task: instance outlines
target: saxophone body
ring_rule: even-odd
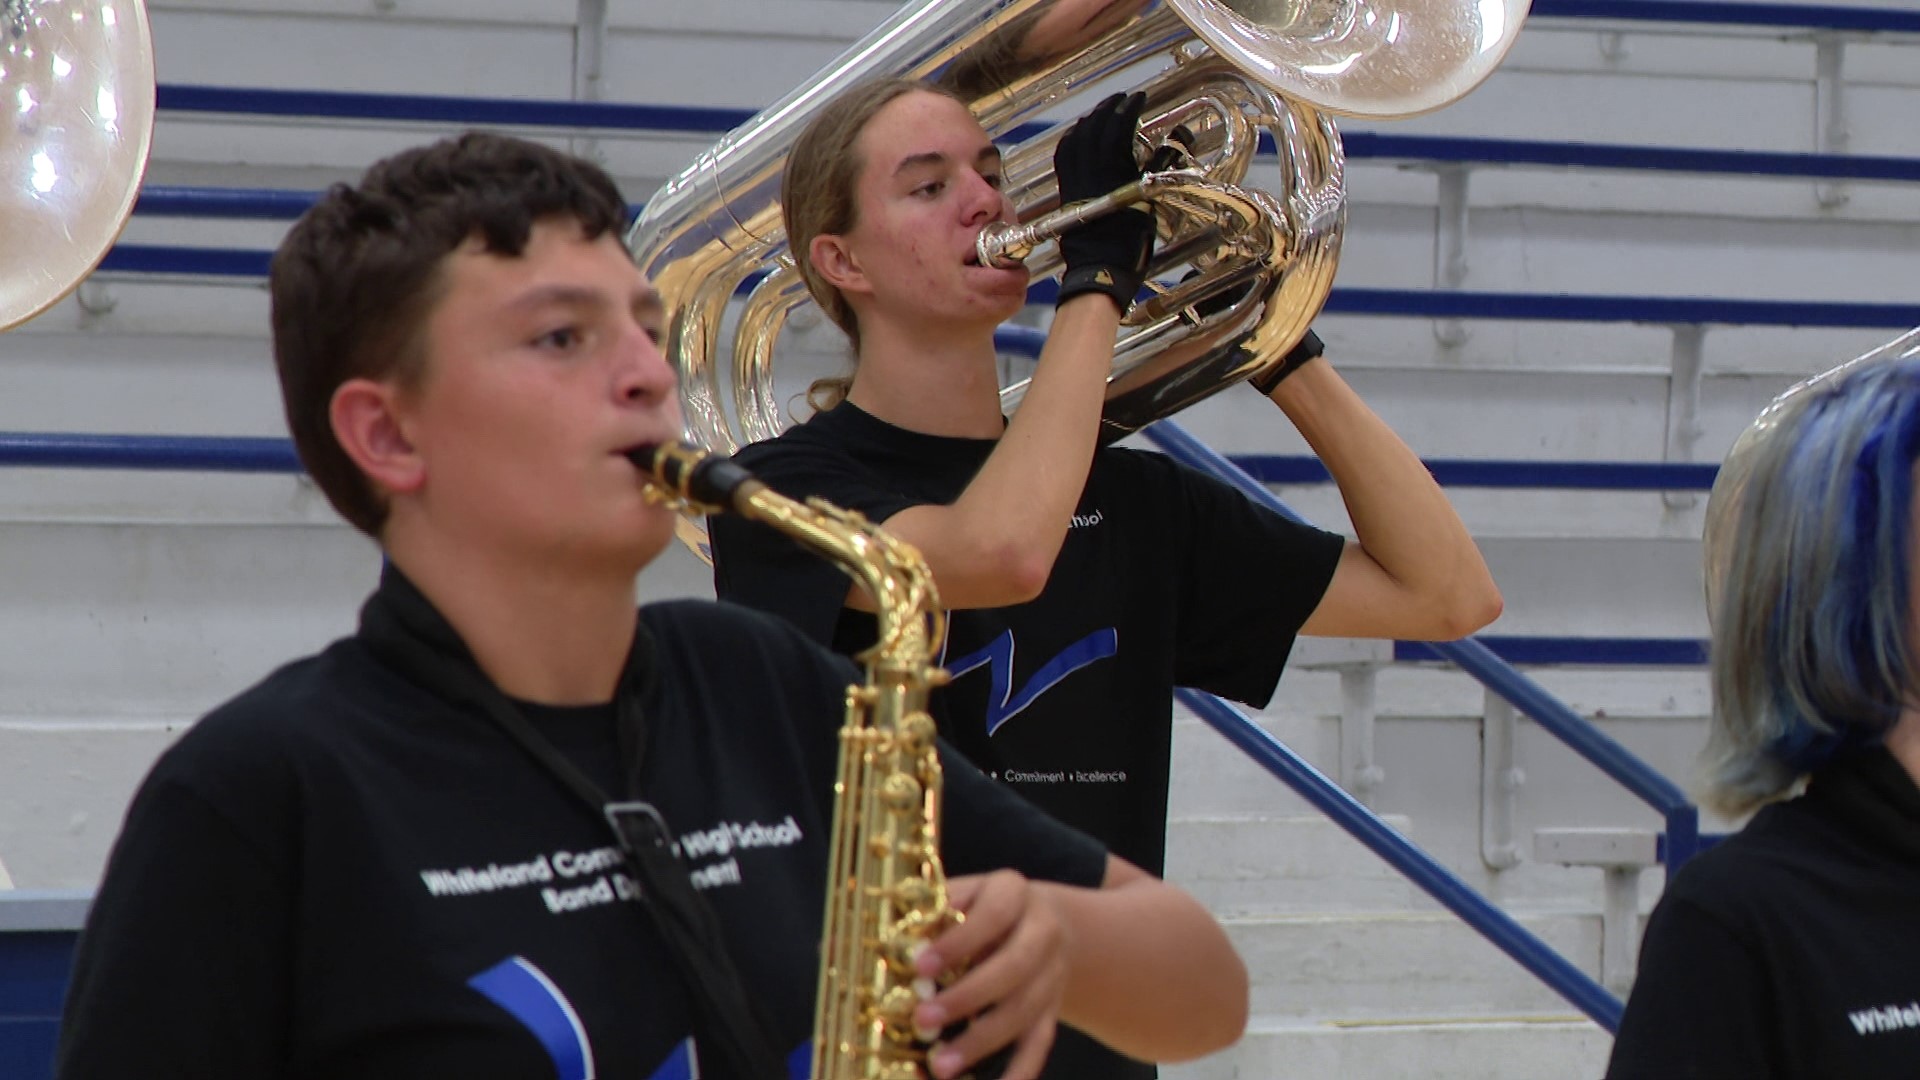
[[[635,459],[655,476],[655,490],[687,512],[731,512],[762,521],[841,567],[867,590],[877,609],[878,639],[859,659],[867,681],[849,688],[839,750],[813,1042],[813,1077],[817,1080],[925,1080],[927,1041],[914,1031],[913,1009],[933,988],[914,971],[916,954],[959,917],[949,904],[938,844],[942,783],[935,724],[926,708],[928,693],[947,679],[936,663],[946,620],[930,572],[919,552],[853,513],[816,499],[803,503],[778,495],[729,460],[679,443],[635,451]]]

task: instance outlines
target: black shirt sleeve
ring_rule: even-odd
[[[767,525],[729,514],[709,519],[716,597],[779,615],[821,645],[832,646],[837,622],[852,581],[840,568]],[[887,489],[875,477],[841,453],[794,438],[780,438],[745,447],[734,459],[778,493],[799,500],[817,496],[841,508],[856,511],[878,524],[915,502]]]
[[[1765,989],[1770,984],[1758,955],[1729,927],[1690,901],[1671,895],[1663,898],[1649,918],[1642,941],[1639,972],[1618,1031],[1606,1076],[1608,1080],[1767,1080],[1783,1076],[1770,1065],[1768,1051],[1775,1026]]]
[[[1099,888],[1105,877],[1107,850],[1098,841],[1062,823],[988,778],[942,739],[940,750],[945,779],[941,847],[946,871],[955,876],[1004,868],[1016,869],[1029,878],[1088,888]]]
[[[1157,455],[1174,491],[1167,508],[1184,530],[1184,543],[1176,567],[1179,574],[1176,683],[1261,708],[1271,698],[1299,629],[1318,605],[1329,584],[1346,542],[1342,536],[1291,520],[1260,505],[1226,483]]]
[[[105,1080],[136,1076],[158,1080],[270,1080],[284,1075],[290,1010],[291,907],[285,879],[230,821],[183,784],[150,781],[133,804],[81,936],[61,1027],[56,1073],[59,1080]]]

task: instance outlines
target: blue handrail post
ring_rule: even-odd
[[[1665,813],[1665,827],[1663,859],[1669,883],[1682,866],[1702,849],[1698,810],[1694,805],[1689,804],[1668,809]]]

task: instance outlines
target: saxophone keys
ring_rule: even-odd
[[[908,877],[894,886],[893,897],[896,903],[901,907],[914,910],[928,910],[936,905],[936,897],[932,885],[921,877]]]
[[[913,1040],[913,1014],[921,999],[912,987],[901,985],[895,985],[887,990],[875,1009],[876,1016],[882,1023],[891,1038],[898,1043],[905,1043]]]
[[[903,938],[897,938],[885,944],[884,951],[890,972],[896,977],[912,977],[916,972],[915,962],[919,954],[928,944],[924,941],[916,941]]]
[[[899,735],[903,744],[902,748],[910,752],[921,752],[932,744],[937,734],[937,726],[931,716],[923,710],[917,710],[905,716],[899,723]]]
[[[882,800],[887,807],[896,814],[919,813],[923,789],[919,782],[912,777],[902,773],[896,773],[886,778],[882,785]]]

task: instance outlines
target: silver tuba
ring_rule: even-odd
[[[908,5],[802,86],[722,139],[657,193],[631,228],[627,243],[670,312],[663,345],[679,372],[688,439],[722,453],[783,430],[772,384],[773,345],[791,310],[809,297],[786,249],[778,187],[789,147],[820,106],[856,84],[885,75],[924,79],[960,93],[990,136],[1003,143],[1005,184],[1023,223],[1060,209],[1051,163],[1061,124],[1009,147],[1005,138],[1028,119],[1071,95],[1121,76],[1147,95],[1142,135],[1172,155],[1121,201],[1150,204],[1161,235],[1149,281],[1187,266],[1199,272],[1134,307],[1120,332],[1103,415],[1103,439],[1118,438],[1278,362],[1304,334],[1331,290],[1345,214],[1342,146],[1329,113],[1378,118],[1409,117],[1442,107],[1476,87],[1500,63],[1523,22],[1530,0],[923,0]],[[1058,256],[1044,224],[996,252],[1023,258],[1037,278],[1058,269]],[[1244,184],[1264,130],[1278,146],[1280,184],[1272,192]],[[730,349],[724,349],[722,322],[730,301],[754,277]],[[1003,405],[1016,409],[1026,384],[1003,388]]]
[[[64,298],[95,268],[120,233],[132,209],[147,162],[155,112],[155,69],[147,16],[141,0],[0,0],[0,331],[25,321]]]

